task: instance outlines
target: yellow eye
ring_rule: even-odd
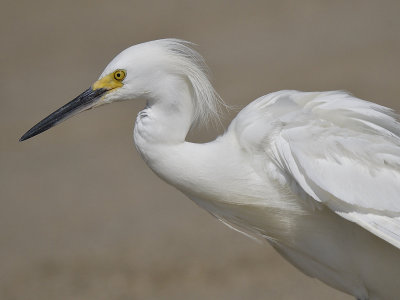
[[[114,79],[118,81],[122,81],[126,76],[126,74],[124,70],[116,70],[114,73]]]

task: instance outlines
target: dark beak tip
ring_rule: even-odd
[[[33,137],[47,130],[71,116],[76,113],[82,111],[86,109],[99,97],[108,90],[102,88],[94,90],[91,87],[77,97],[60,108],[42,120],[25,133],[19,140],[21,142]]]
[[[32,136],[28,134],[29,132],[25,133],[19,140],[19,142],[22,142],[32,137]]]

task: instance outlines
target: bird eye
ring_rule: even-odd
[[[118,81],[122,81],[126,76],[126,75],[125,71],[121,70],[118,70],[114,72],[114,78]]]

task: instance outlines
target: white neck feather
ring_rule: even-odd
[[[157,83],[157,89],[148,94],[147,105],[145,109],[139,113],[136,121],[134,134],[135,144],[142,155],[146,157],[146,151],[148,147],[154,147],[160,144],[176,144],[183,143],[190,128],[193,122],[194,112],[193,101],[191,97],[190,88],[183,78],[175,76],[167,76],[162,83]]]
[[[183,191],[189,193],[206,185],[209,185],[209,174],[202,174],[206,171],[213,172],[213,166],[212,159],[220,157],[217,153],[210,151],[216,142],[201,144],[190,143],[185,141],[186,136],[194,121],[194,105],[191,88],[186,81],[179,77],[169,76],[162,84],[158,84],[158,89],[150,94],[147,100],[147,105],[145,109],[139,113],[135,124],[134,135],[135,145],[145,161],[154,172],[163,179]],[[210,168],[202,168],[201,165],[205,162],[210,162]]]
[[[186,177],[190,176],[180,168],[186,165],[181,162],[190,163],[185,155],[187,152],[183,149],[187,143],[185,139],[190,128],[193,122],[194,113],[193,111],[194,107],[189,85],[183,80],[176,77],[170,77],[161,85],[158,84],[158,90],[151,93],[148,98],[146,108],[138,114],[135,125],[134,132],[134,140],[137,149],[150,168],[159,176],[166,181],[183,190],[188,189],[182,188],[185,182],[192,180]],[[191,161],[192,164],[197,161]]]

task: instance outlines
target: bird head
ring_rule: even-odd
[[[116,101],[129,100],[143,97],[149,100],[160,98],[161,91],[165,92],[173,89],[172,81],[178,78],[188,86],[192,96],[194,111],[194,123],[198,122],[203,123],[210,119],[219,119],[218,105],[222,103],[209,81],[205,72],[206,67],[203,58],[194,50],[187,46],[187,42],[174,39],[165,39],[140,44],[127,48],[115,57],[106,67],[98,79],[84,92],[45,118],[34,126],[21,137],[19,141],[24,141],[45,131],[80,112],[109,103]]]
[[[52,113],[34,126],[21,137],[19,141],[24,141],[45,131],[67,119],[83,111],[116,101],[127,100],[138,98],[149,92],[155,90],[153,85],[160,84],[161,74],[165,72],[167,67],[173,65],[166,63],[165,55],[160,47],[156,47],[150,43],[145,43],[130,47],[123,51],[112,60],[103,71],[98,80],[93,83],[90,87],[71,101],[66,104]]]

